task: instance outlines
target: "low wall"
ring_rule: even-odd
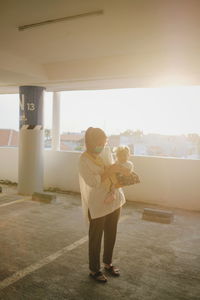
[[[141,182],[140,184],[124,188],[125,194],[128,200],[143,202],[162,205],[170,207],[182,208],[192,210],[200,210],[200,160],[190,160],[170,158],[148,157],[138,156],[136,157],[132,157],[136,172],[139,174]],[[44,187],[58,187],[65,190],[75,191],[75,192],[79,191],[78,174],[78,160],[81,153],[75,152],[54,152],[50,150],[44,150],[44,164],[45,168],[44,177]],[[0,148],[0,179],[6,179],[17,182],[18,166],[18,148]]]
[[[18,148],[8,148],[0,147],[0,180],[5,179],[12,180],[10,181],[17,182],[18,180]]]

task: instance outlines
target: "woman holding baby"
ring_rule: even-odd
[[[120,272],[118,268],[112,265],[112,256],[116,238],[117,228],[121,208],[125,202],[125,198],[121,188],[115,188],[115,184],[112,179],[113,175],[117,173],[127,174],[127,168],[120,164],[114,163],[106,166],[100,154],[103,150],[107,141],[107,137],[103,129],[90,127],[87,130],[85,134],[85,139],[86,151],[81,156],[79,162],[79,176],[82,204],[85,215],[89,222],[89,262],[90,276],[97,281],[103,283],[107,282],[107,277],[101,272],[100,263],[100,254],[102,237],[104,232],[104,250],[103,255],[104,271],[113,276],[119,276]]]

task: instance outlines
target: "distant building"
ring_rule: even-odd
[[[67,132],[69,133],[65,133],[61,134],[60,139],[60,149],[63,151],[79,151],[83,150],[84,142],[84,134],[83,132],[79,133],[73,133]]]
[[[19,136],[19,132],[15,130],[11,129],[0,129],[0,147],[17,147],[18,145]]]
[[[131,153],[135,155],[158,156],[174,157],[189,158],[194,158],[198,159],[200,156],[197,149],[198,147],[185,136],[184,135],[176,136],[156,134],[149,134],[137,136],[133,134],[122,134],[115,136],[115,146],[119,145],[127,145],[131,149]],[[109,143],[113,145],[114,143]],[[110,137],[109,140],[110,142]]]
[[[119,146],[120,142],[120,135],[112,135],[108,137],[108,143],[111,148],[113,148]]]
[[[134,134],[127,134],[112,135],[108,137],[108,143],[111,148],[112,149],[120,145],[127,145],[130,149],[132,154],[137,155],[154,156],[175,157],[193,159],[200,159],[200,137],[196,133],[194,141],[190,137],[183,135],[175,136],[156,134],[145,134],[138,135]],[[60,135],[60,151],[84,151],[85,148],[84,143],[84,138],[85,132],[84,131],[80,132],[65,132]],[[11,129],[0,129],[0,147],[18,147],[19,136],[19,132],[15,130]],[[44,134],[44,142],[45,148],[51,148],[52,138],[50,129],[45,129]]]

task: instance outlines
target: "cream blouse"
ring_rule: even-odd
[[[90,212],[91,218],[93,219],[101,217],[111,213],[122,206],[125,202],[125,197],[123,192],[121,188],[116,189],[114,190],[115,198],[112,202],[106,203],[104,201],[107,196],[109,192],[108,186],[101,182],[101,175],[104,170],[103,166],[97,165],[91,160],[83,153],[80,157],[79,162],[79,179],[81,195],[83,211],[87,220],[88,218],[88,209]]]

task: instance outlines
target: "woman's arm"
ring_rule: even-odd
[[[105,168],[104,172],[101,175],[101,182],[105,181],[108,177],[116,173],[120,173],[126,176],[130,174],[130,171],[125,167],[117,164],[113,164]]]
[[[79,173],[87,184],[91,187],[99,187],[101,183],[105,181],[108,178],[115,173],[118,173],[127,174],[127,168],[124,167],[117,164],[113,164],[105,168],[103,172],[98,174],[94,172],[93,171],[90,167],[90,166],[85,159],[81,158],[79,162]]]

